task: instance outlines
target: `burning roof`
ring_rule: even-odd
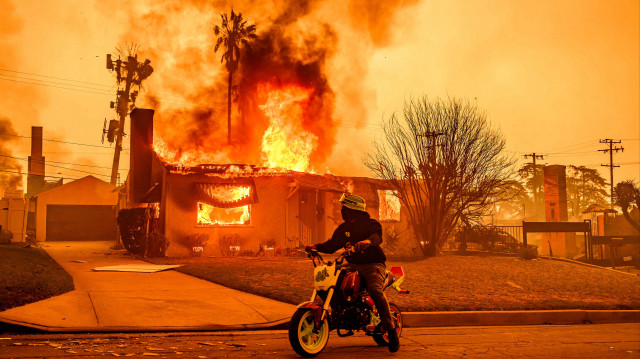
[[[239,180],[247,178],[270,176],[290,176],[294,184],[298,186],[336,192],[345,192],[347,188],[342,178],[330,174],[320,175],[310,173],[270,168],[244,164],[213,164],[190,166],[167,164],[166,167],[169,173],[182,175],[201,174],[218,179],[222,181],[229,180]]]

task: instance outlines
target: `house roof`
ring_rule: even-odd
[[[315,174],[295,172],[291,174],[295,184],[300,187],[304,187],[321,190],[333,192],[345,192],[347,188],[342,182],[339,178],[329,175],[319,175]]]
[[[327,174],[328,175],[321,175],[310,173],[279,169],[243,164],[208,164],[204,165],[193,166],[165,165],[170,173],[183,175],[202,174],[219,178],[223,180],[239,180],[256,177],[292,177],[294,186],[304,187],[334,192],[343,192],[347,189],[341,178]]]
[[[166,167],[170,173],[175,174],[189,175],[192,174],[204,174],[217,177],[224,178],[256,177],[261,176],[277,176],[286,175],[294,171],[271,168],[245,164],[205,164],[193,166],[187,166],[172,164],[167,164]]]
[[[34,197],[38,197],[59,191],[64,191],[70,188],[79,187],[86,185],[91,185],[103,187],[106,189],[112,190],[117,187],[109,183],[101,180],[91,175],[87,176],[53,188],[39,193],[34,195]]]
[[[582,212],[583,214],[592,213],[616,213],[618,212],[613,209],[609,209],[597,204],[591,204]]]

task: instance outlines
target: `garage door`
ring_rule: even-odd
[[[92,240],[101,241],[115,241],[116,237],[116,222],[115,207],[107,205],[47,205],[46,236],[46,241],[88,241]]]

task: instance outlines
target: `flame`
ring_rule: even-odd
[[[249,205],[232,208],[218,208],[202,202],[198,202],[197,224],[203,226],[213,226],[217,225],[221,226],[238,225],[245,225],[249,224],[250,216]]]
[[[289,85],[278,88],[269,83],[258,85],[259,98],[267,97],[265,103],[259,106],[269,120],[269,127],[263,135],[261,149],[265,166],[292,170],[301,172],[309,170],[309,157],[316,148],[318,141],[317,136],[303,129],[302,123],[309,100],[314,90],[297,85]]]
[[[213,197],[218,200],[224,202],[233,202],[248,196],[251,194],[251,186],[225,185],[219,185],[209,189],[208,193]]]
[[[269,121],[269,126],[262,136],[261,149],[263,164],[266,167],[279,170],[290,170],[302,172],[310,171],[310,156],[316,149],[318,145],[318,136],[304,129],[303,123],[313,90],[299,85],[292,84],[278,87],[270,83],[261,83],[258,87],[258,97],[264,103],[258,107]],[[171,148],[158,136],[154,135],[153,149],[164,162],[177,164],[188,167],[209,163],[228,163],[231,156],[223,151],[205,152],[192,149],[185,151]]]
[[[196,149],[191,149],[184,151],[169,147],[163,139],[154,133],[153,144],[153,149],[160,158],[160,159],[166,163],[180,164],[184,166],[194,166],[202,164],[217,163],[229,163],[229,158],[227,152],[221,149],[221,150],[209,152]]]
[[[247,225],[250,221],[250,216],[249,205],[231,208],[222,208],[213,206],[203,202],[198,202],[197,221],[198,225],[210,226],[217,225],[223,226],[234,225]],[[217,199],[224,202],[233,202],[251,194],[251,187],[245,186],[222,185],[214,187],[210,190],[210,194]]]

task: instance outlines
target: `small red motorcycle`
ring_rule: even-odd
[[[366,335],[371,336],[378,345],[384,346],[388,345],[388,336],[382,327],[380,317],[371,298],[367,292],[366,288],[362,285],[357,271],[351,271],[347,265],[342,266],[345,258],[355,251],[352,246],[348,246],[337,258],[334,262],[325,262],[320,254],[314,249],[307,254],[314,264],[314,289],[310,301],[299,304],[290,322],[288,334],[292,348],[302,357],[314,357],[324,349],[328,341],[330,331],[335,329],[340,337],[351,336],[356,331],[363,331]],[[408,294],[410,291],[399,289],[405,277],[401,267],[393,267],[387,273],[384,289],[391,287],[401,293]],[[403,327],[403,321],[400,309],[394,303],[389,303],[391,314],[396,326],[399,337]]]

